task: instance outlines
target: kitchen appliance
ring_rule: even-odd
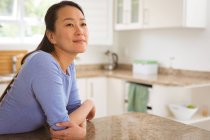
[[[116,68],[117,68],[118,64],[118,55],[117,54],[112,52],[109,50],[108,49],[105,53],[105,55],[106,55],[108,59],[108,64],[107,62],[104,66],[104,69],[108,70],[112,70]]]

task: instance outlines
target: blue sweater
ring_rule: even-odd
[[[50,54],[42,51],[37,51],[29,56],[26,60],[21,69],[18,75],[7,94],[1,102],[0,105],[0,134],[6,134],[27,132],[32,131],[42,126],[47,122],[50,127],[55,130],[59,130],[64,129],[55,125],[55,124],[59,122],[70,121],[68,114],[77,109],[80,105],[80,101],[78,93],[78,89],[76,83],[74,63],[68,67],[68,71],[69,75],[64,74],[60,66]]]

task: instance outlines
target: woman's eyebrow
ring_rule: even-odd
[[[73,18],[66,18],[62,21],[71,20],[76,20]],[[85,22],[85,18],[81,18],[79,19],[83,21],[84,20]]]

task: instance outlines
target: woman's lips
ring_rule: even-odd
[[[73,40],[74,43],[86,43],[86,41],[82,39],[77,39],[79,40]]]

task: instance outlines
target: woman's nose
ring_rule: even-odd
[[[76,33],[77,35],[80,34],[78,35],[83,34],[83,30],[81,26],[77,25],[76,28]]]

